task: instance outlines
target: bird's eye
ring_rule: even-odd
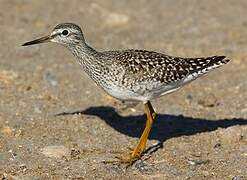
[[[68,30],[63,30],[62,33],[62,35],[67,36],[69,34]]]

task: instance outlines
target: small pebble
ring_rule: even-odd
[[[0,129],[0,131],[3,135],[7,135],[8,136],[12,135],[15,130],[16,129],[13,129],[8,126],[4,126],[4,127]]]
[[[238,176],[235,176],[231,179],[234,180],[244,180],[244,177],[242,176],[236,175]]]
[[[209,163],[209,160],[202,160],[200,159],[196,160],[188,159],[187,162],[191,165],[195,166],[198,165],[205,164]]]
[[[229,127],[225,129],[220,129],[218,133],[221,141],[224,144],[234,144],[239,143],[243,138],[243,134],[242,129],[238,124],[237,126]]]
[[[46,80],[53,86],[56,86],[58,84],[57,79],[55,75],[56,74],[51,73],[53,72],[48,71],[45,76]]]
[[[220,143],[216,143],[214,146],[214,148],[220,148],[221,146],[221,144]]]
[[[204,107],[214,107],[220,104],[217,102],[217,97],[216,99],[215,95],[211,94],[212,95],[208,95],[206,98],[198,100],[198,104]]]
[[[34,112],[39,114],[42,113],[41,109],[38,107],[34,107]]]
[[[79,159],[80,158],[80,154],[81,154],[80,150],[73,148],[72,147],[70,154],[71,158]]]
[[[60,145],[57,146],[53,145],[55,146],[50,146],[44,147],[41,151],[41,153],[48,157],[53,158],[61,159],[65,157],[70,157],[70,153],[71,153],[69,149],[64,146]]]

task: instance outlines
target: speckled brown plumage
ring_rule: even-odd
[[[127,74],[131,76],[136,74],[140,75],[136,80],[141,81],[147,79],[152,79],[158,81],[162,83],[169,83],[180,80],[191,74],[198,75],[204,71],[202,70],[208,70],[215,65],[219,66],[228,62],[229,62],[229,59],[225,59],[225,56],[215,56],[204,58],[185,58],[169,56],[164,54],[150,51],[142,50],[138,50],[130,49],[132,50],[115,51],[111,51],[103,52],[104,55],[110,57],[117,65],[118,66],[123,66]]]

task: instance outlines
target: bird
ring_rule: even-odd
[[[82,29],[77,25],[73,23],[62,23],[55,26],[51,33],[48,35],[25,43],[21,46],[27,46],[47,42],[53,42],[61,45],[67,48],[76,58],[82,70],[100,87],[109,95],[117,99],[124,101],[138,101],[144,103],[144,111],[146,115],[146,124],[141,136],[136,146],[128,154],[118,158],[120,163],[125,163],[132,164],[144,155],[149,134],[157,115],[151,103],[153,99],[172,93],[176,91],[185,85],[206,74],[212,70],[228,63],[231,60],[225,56],[215,56],[195,58],[181,57],[176,57],[153,51],[133,49],[122,50],[100,51],[97,50],[88,44],[85,40]]]

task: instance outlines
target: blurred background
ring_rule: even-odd
[[[247,55],[247,20],[246,15],[247,1],[243,0],[186,0],[168,0],[108,1],[77,0],[69,1],[63,0],[43,1],[21,0],[0,0],[0,142],[0,177],[26,179],[69,179],[76,178],[95,179],[100,178],[145,179],[149,178],[166,179],[247,179],[247,119],[247,83],[246,79],[247,71],[246,59]],[[215,55],[225,55],[232,59],[229,64],[201,78],[173,94],[154,100],[153,103],[156,110],[160,115],[154,125],[148,145],[150,151],[145,156],[151,157],[146,160],[142,160],[126,170],[122,165],[106,164],[102,161],[114,159],[115,151],[125,152],[137,142],[144,126],[143,105],[135,103],[123,103],[109,97],[83,73],[69,51],[62,47],[51,43],[28,47],[20,47],[25,42],[49,34],[55,25],[64,22],[72,22],[81,26],[87,42],[98,50],[127,49],[133,48],[150,50],[176,56],[189,57],[199,57]],[[55,116],[56,113],[67,112],[68,115]]]

